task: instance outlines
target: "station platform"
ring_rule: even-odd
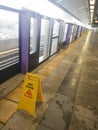
[[[98,38],[98,34],[90,31],[82,34],[82,36],[72,43],[67,47],[63,49],[57,54],[46,61],[30,73],[38,74],[40,76],[43,95],[44,99],[44,103],[37,102],[36,107],[36,111],[34,116],[29,115],[29,113],[25,111],[21,110],[17,110],[19,99],[21,93],[25,75],[19,74],[0,85],[0,129],[3,130],[98,130],[98,42],[97,44]]]

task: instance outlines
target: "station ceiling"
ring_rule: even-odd
[[[77,24],[81,26],[84,26],[88,28],[92,26],[95,27],[97,26],[98,28],[98,0],[28,0],[0,0],[0,5],[2,5],[18,9],[21,9],[26,8],[39,13],[46,16],[58,19],[62,19],[63,21]]]
[[[66,11],[72,15],[76,18],[83,23],[87,25],[97,26],[98,22],[98,0],[49,0],[49,1],[63,9],[65,11]]]

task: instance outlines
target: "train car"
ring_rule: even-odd
[[[36,68],[39,64],[43,62],[55,54],[59,51],[60,51],[63,46],[68,45],[76,38],[80,36],[81,34],[81,28],[80,26],[77,30],[77,26],[70,23],[66,23],[63,21],[59,19],[55,19],[47,16],[42,15],[36,12],[26,9],[18,10],[11,8],[6,7],[4,6],[0,6],[0,83],[1,83],[18,73],[22,73],[24,74],[27,72],[31,71]],[[76,36],[77,33],[77,37]]]

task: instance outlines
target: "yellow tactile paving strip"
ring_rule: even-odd
[[[13,102],[9,100],[4,99],[0,101],[0,110],[1,108],[0,113],[0,122],[6,123],[8,120],[13,114],[17,109],[17,103]]]
[[[7,96],[6,95],[6,99],[11,100],[17,103],[19,102],[19,98],[22,88],[19,87],[17,88],[11,93]]]
[[[42,68],[49,70],[53,70],[57,67],[54,66],[46,65]]]
[[[41,82],[45,82],[43,81],[46,80],[48,76],[46,76],[41,74],[35,73],[39,75]]]
[[[0,123],[0,128],[4,127],[3,126],[3,123]]]
[[[54,66],[56,67],[57,66],[59,62],[56,62],[56,60],[52,61],[47,65]]]
[[[22,84],[7,96],[6,95],[5,99],[1,100],[0,103],[0,127],[2,127],[9,119],[14,113],[17,109],[18,104],[19,100],[19,97],[22,89],[23,83]],[[56,55],[55,58],[51,59],[48,64],[45,64],[41,69],[36,72],[38,74],[39,74],[41,81],[42,82],[44,82],[48,77],[56,68],[62,59],[68,54],[69,54],[72,49],[86,36],[87,32],[85,33],[83,33],[82,36],[83,37],[81,37],[77,40],[71,44],[70,45],[68,48],[60,52],[58,52],[60,53]],[[44,98],[48,96],[48,94],[47,96],[44,92],[43,96],[44,94]]]
[[[47,69],[43,68],[37,72],[39,73],[37,74],[43,74],[41,75],[49,76],[51,74],[52,70]]]

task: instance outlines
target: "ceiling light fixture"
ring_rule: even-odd
[[[90,13],[93,13],[94,11],[95,10],[90,10]]]
[[[90,0],[90,4],[93,5],[95,4],[95,0]]]
[[[95,20],[97,21],[93,21],[96,23],[98,23],[98,20]]]
[[[94,9],[94,6],[90,6],[90,9]]]

